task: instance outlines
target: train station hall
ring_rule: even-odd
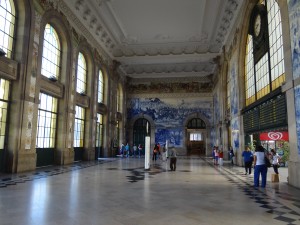
[[[300,0],[50,0],[0,0],[0,225],[197,225],[263,225],[300,225]]]

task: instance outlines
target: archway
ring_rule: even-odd
[[[186,128],[186,141],[187,155],[192,155],[205,156],[206,154],[206,135],[207,133],[206,128],[206,124],[202,119],[198,118],[193,118],[188,121]]]
[[[148,120],[144,118],[140,118],[136,120],[133,126],[133,145],[137,146],[141,145],[143,149],[141,153],[143,155],[144,155],[145,147],[145,137],[147,134],[148,131],[148,134],[151,134],[151,129],[150,124]]]

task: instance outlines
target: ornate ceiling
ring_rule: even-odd
[[[157,79],[176,78],[195,78],[195,80],[210,77],[214,74],[217,68],[218,57],[222,51],[222,47],[226,41],[230,33],[243,1],[239,0],[72,0],[74,1],[64,0],[65,3],[102,47],[108,56],[113,60],[120,62],[120,69],[125,75],[134,79],[148,79],[153,78]]]

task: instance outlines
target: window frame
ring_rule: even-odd
[[[41,74],[46,77],[58,80],[60,76],[61,66],[61,58],[62,54],[61,43],[59,36],[55,28],[49,23],[47,23],[44,30],[43,45],[42,63],[41,68]],[[49,70],[50,67],[50,72]]]
[[[56,146],[57,127],[58,119],[58,99],[50,95],[41,92],[39,96],[40,102],[38,110],[37,126],[36,143],[36,148],[55,148]],[[42,104],[46,106],[46,108],[42,107]],[[41,124],[41,123],[42,117],[43,119],[43,124]],[[41,115],[44,114],[44,117]],[[51,102],[49,105],[49,101]]]
[[[14,47],[15,35],[16,24],[17,18],[16,14],[15,5],[13,1],[11,0],[6,1],[9,5],[10,10],[9,8],[8,10],[6,5],[5,9],[1,4],[0,6],[5,12],[5,17],[0,16],[3,18],[4,24],[0,23],[0,48],[6,53],[6,57],[11,59],[13,56]],[[8,13],[12,17],[8,19]],[[7,23],[11,24],[6,28]],[[3,31],[2,27],[4,27]],[[3,3],[4,5],[4,0]],[[1,22],[1,17],[0,19]]]

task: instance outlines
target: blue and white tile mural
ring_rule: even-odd
[[[298,155],[300,155],[300,85],[298,86],[294,89],[295,91],[295,102],[296,118],[296,125],[297,137],[298,141],[297,139],[298,151]]]
[[[215,93],[213,97],[214,113],[214,122],[215,124],[219,122],[218,121],[222,120],[220,118],[220,106],[217,93]]]
[[[183,133],[185,128],[183,123],[189,115],[195,113],[199,113],[204,117],[212,124],[212,113],[211,102],[207,101],[199,100],[199,98],[179,99],[181,98],[168,98],[163,100],[158,98],[134,98],[129,101],[128,107],[128,120],[139,114],[144,114],[150,116],[154,121],[156,126],[155,137],[155,142],[164,143],[169,140],[170,144],[179,147],[183,147]]]
[[[288,1],[289,13],[290,25],[291,45],[292,58],[293,70],[293,75],[294,79],[298,78],[300,75],[300,1],[298,0],[290,0]]]
[[[295,79],[299,77],[300,75],[300,1],[298,0],[288,0],[289,15],[290,25],[291,47],[292,57],[292,62],[293,78]],[[297,136],[298,153],[300,156],[300,86],[298,86],[294,88],[295,94],[295,108]]]
[[[240,130],[239,121],[238,117],[236,117],[232,119],[231,122],[232,138],[232,146],[234,150],[239,150],[239,146],[240,146],[239,142],[239,138]]]
[[[237,115],[238,113],[238,81],[237,68],[236,57],[233,57],[233,58],[230,69],[230,98],[231,114],[233,117]]]
[[[212,129],[211,132],[210,136],[211,134],[211,148],[214,148],[212,147],[218,144],[217,142],[217,139],[216,130],[214,129]]]

